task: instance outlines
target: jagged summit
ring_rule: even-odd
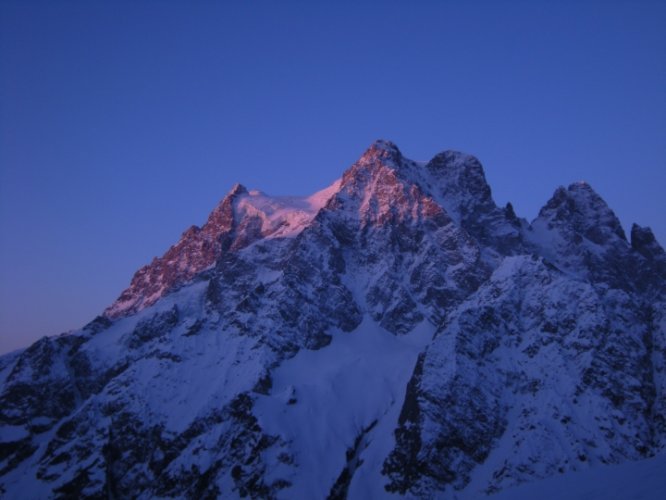
[[[666,254],[661,246],[656,239],[650,227],[643,227],[634,223],[631,228],[631,246],[640,253],[649,259],[664,259]]]
[[[407,218],[440,217],[442,221],[451,221],[481,245],[483,260],[497,262],[504,255],[536,250],[564,269],[579,268],[584,260],[597,259],[589,256],[589,245],[596,247],[611,242],[621,246],[628,246],[622,227],[617,217],[600,196],[584,181],[558,188],[531,225],[517,216],[512,208],[499,208],[495,203],[481,163],[476,157],[462,152],[447,150],[436,155],[426,163],[415,162],[403,156],[398,147],[390,141],[377,140],[331,186],[309,197],[270,196],[256,190],[251,191],[237,183],[211,213],[202,228],[192,226],[167,253],[136,273],[129,287],[105,313],[109,318],[135,312],[156,302],[159,298],[215,264],[225,252],[239,250],[262,239],[295,237],[312,224],[318,212],[331,202],[330,211],[335,212],[344,209],[349,216],[359,219],[361,225],[393,222]]]
[[[533,227],[549,231],[554,231],[567,240],[572,240],[577,243],[581,243],[581,238],[597,245],[602,245],[610,241],[621,240],[626,243],[626,236],[618,218],[606,203],[587,182],[576,182],[565,188],[560,186],[540,211],[538,216],[532,223]]]
[[[631,248],[643,257],[645,261],[637,262],[635,274],[645,288],[659,288],[666,279],[666,253],[663,248],[656,239],[652,231],[649,227],[642,227],[637,224],[633,224],[631,228]]]
[[[367,177],[382,169],[401,169],[404,161],[402,154],[395,144],[389,141],[381,140],[377,140],[367,149],[353,165],[344,172],[341,181],[343,187],[350,184],[363,182],[363,177]]]
[[[626,241],[626,236],[619,220],[615,214],[606,203],[587,182],[581,181],[570,184],[567,188],[559,187],[552,197],[540,211],[538,219],[547,219],[551,225],[556,225],[561,222],[594,243],[602,244],[609,238],[616,237]]]
[[[239,195],[248,194],[248,191],[246,187],[239,183],[236,183],[232,188],[230,191],[227,196],[229,197],[233,197]]]
[[[402,158],[402,154],[396,144],[389,140],[379,139],[374,141],[361,157],[361,160],[379,156],[384,157],[389,157]]]
[[[449,150],[438,154],[426,164],[426,169],[432,179],[431,183],[437,186],[440,199],[443,204],[462,221],[479,215],[483,212],[491,212],[498,209],[492,199],[490,186],[486,182],[484,170],[478,159],[471,155]]]
[[[0,496],[11,498],[384,498],[390,493],[416,498],[474,498],[535,479],[647,457],[666,452],[666,256],[649,229],[633,226],[630,245],[612,209],[585,183],[558,189],[531,224],[516,215],[511,204],[498,208],[480,162],[471,155],[447,150],[427,162],[412,162],[389,141],[377,141],[331,186],[309,197],[274,196],[236,184],[200,226],[191,226],[165,254],[137,272],[127,290],[102,315],[72,334],[45,338],[24,351],[0,357]]]
[[[140,269],[134,276],[129,288],[124,291],[115,303],[105,310],[105,316],[112,318],[136,312],[155,303],[159,298],[213,266],[225,253],[241,249],[263,238],[285,238],[295,236],[307,226],[318,212],[338,189],[339,180],[330,186],[308,197],[271,197],[259,191],[249,191],[240,184],[236,184],[211,213],[203,227],[192,226],[183,234],[181,239],[160,258],[155,258],[152,263]]]
[[[553,264],[565,272],[621,287],[644,287],[645,280],[638,269],[646,267],[639,262],[639,254],[630,247],[618,217],[593,188],[587,182],[576,182],[565,188],[560,186],[541,210],[525,234],[526,239],[535,251],[544,256]]]

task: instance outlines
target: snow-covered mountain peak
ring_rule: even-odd
[[[309,197],[274,196],[236,184],[200,227],[192,225],[165,254],[140,270],[111,308],[77,332],[41,340],[28,349],[0,357],[0,496],[11,498],[383,498],[394,492],[413,498],[472,498],[539,478],[654,455],[666,449],[666,256],[649,229],[633,226],[629,245],[613,212],[586,182],[558,189],[531,226],[508,206],[497,208],[480,162],[471,155],[447,150],[426,163],[409,160],[389,141],[377,141],[331,186]]]
[[[236,251],[264,238],[287,238],[296,236],[311,222],[317,213],[339,189],[341,181],[337,181],[328,187],[308,197],[270,196],[258,190],[249,190],[240,184],[236,184],[214,209],[202,227],[193,226],[183,233],[179,241],[160,258],[156,258],[148,265],[141,268],[134,276],[130,285],[105,312],[106,317],[114,318],[136,312],[155,303],[159,298],[213,266],[217,260],[227,252]]]
[[[490,188],[487,183],[481,163],[474,156],[464,153],[450,150],[439,153],[428,162],[416,162],[405,157],[394,143],[379,139],[369,147],[358,160],[343,174],[342,187],[351,186],[358,190],[366,189],[368,185],[373,185],[377,182],[391,184],[398,182],[407,186],[415,185],[425,194],[431,197],[449,210],[455,219],[462,213],[472,212],[472,206],[484,205],[488,208],[493,205]],[[370,178],[374,179],[372,183],[367,183]]]
[[[538,218],[548,222],[552,226],[565,226],[596,244],[603,244],[616,238],[626,241],[626,236],[619,220],[615,214],[606,203],[586,181],[573,183],[566,188],[560,186],[551,198],[540,211]]]
[[[630,246],[618,217],[595,190],[587,182],[576,182],[565,188],[560,186],[540,211],[538,216],[531,224],[529,229],[525,234],[526,239],[535,247],[537,252],[564,271],[580,277],[609,285],[642,289],[654,285],[654,280],[649,277],[645,260],[640,260],[640,253]]]
[[[445,151],[426,164],[415,162],[404,157],[396,145],[389,141],[379,140],[372,144],[358,160],[332,185],[308,197],[274,196],[236,184],[211,213],[203,227],[192,226],[167,253],[136,273],[130,286],[106,312],[107,317],[115,317],[135,312],[152,304],[162,296],[212,266],[227,251],[235,252],[260,240],[295,237],[311,224],[318,212],[327,205],[330,212],[357,220],[361,227],[371,224],[394,224],[398,221],[417,225],[428,219],[440,225],[454,221],[460,228],[501,253],[514,253],[520,246],[520,222],[511,211],[500,210],[493,202],[480,162],[474,156],[452,151]]]

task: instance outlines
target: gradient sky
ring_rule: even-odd
[[[426,160],[443,149],[459,149],[476,155],[482,161],[498,205],[511,201],[519,215],[531,220],[558,186],[585,179],[610,203],[627,230],[633,221],[651,226],[663,244],[666,236],[666,1],[441,2],[157,2],[42,2],[2,0],[0,8],[0,353],[27,345],[39,337],[82,326],[108,306],[128,284],[134,271],[165,251],[190,224],[199,224],[236,181],[272,194],[308,194],[333,182],[377,137],[393,140],[410,159]]]

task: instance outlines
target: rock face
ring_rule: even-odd
[[[330,187],[308,198],[274,198],[238,185],[219,203],[201,229],[193,225],[165,255],[139,270],[116,302],[80,331],[41,340],[27,349],[0,357],[0,493],[9,498],[209,498],[247,496],[262,498],[376,498],[394,494],[425,498],[475,496],[568,471],[639,459],[663,452],[666,441],[666,255],[649,229],[634,225],[629,243],[615,214],[585,182],[558,189],[531,224],[495,204],[478,159],[449,150],[422,164],[408,160],[391,142],[377,141]]]

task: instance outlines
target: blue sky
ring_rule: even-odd
[[[26,345],[41,336],[82,326],[116,298],[138,268],[164,252],[190,224],[199,224],[236,181],[272,194],[308,194],[331,183],[377,138],[391,139],[408,157],[424,161],[443,149],[459,149],[479,156],[499,205],[511,201],[519,215],[531,220],[558,186],[585,179],[603,196],[627,228],[634,222],[651,226],[663,244],[666,240],[666,3],[654,1],[470,2],[259,2],[43,2],[3,0],[0,9],[0,353]]]

